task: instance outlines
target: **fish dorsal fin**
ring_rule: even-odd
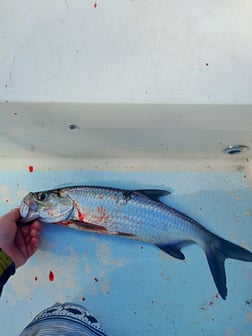
[[[181,252],[181,248],[183,248],[183,247],[194,243],[194,242],[189,240],[185,240],[177,243],[161,244],[156,245],[162,250],[175,258],[182,260],[186,259],[185,258],[184,254]]]
[[[171,194],[171,191],[166,190],[152,189],[142,189],[138,190],[135,190],[135,191],[148,197],[152,199],[152,200],[159,201],[159,197],[160,198],[164,196]]]

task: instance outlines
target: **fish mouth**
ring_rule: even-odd
[[[33,221],[39,218],[40,216],[38,212],[37,213],[38,207],[32,196],[32,193],[29,193],[22,201],[20,205],[20,209],[19,210],[21,218],[19,219],[18,224],[21,224],[19,225],[24,226],[24,224],[28,224]]]

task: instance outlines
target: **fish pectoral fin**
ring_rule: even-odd
[[[159,201],[159,197],[160,198],[164,196],[168,196],[167,195],[171,194],[171,191],[167,190],[151,189],[141,189],[139,190],[135,190],[135,191],[148,197],[155,201]]]
[[[65,221],[61,221],[54,224],[56,224],[79,230],[84,231],[94,232],[99,233],[107,234],[108,232],[107,228],[103,226],[85,222],[81,222],[72,220],[67,220]]]
[[[187,245],[189,245],[193,243],[192,241],[186,240],[187,241],[182,241],[178,243],[159,244],[157,244],[158,247],[166,253],[174,257],[175,258],[182,260],[186,259],[185,258],[184,254],[181,252],[181,248],[182,248]]]
[[[105,234],[112,235],[117,235],[123,237],[135,239],[137,239],[139,238],[135,235],[131,233],[124,232],[118,231],[109,231],[106,227],[99,225],[94,224],[86,222],[82,222],[73,220],[68,220],[64,221],[60,221],[55,223],[55,224],[75,229],[82,231],[87,231],[92,232]]]

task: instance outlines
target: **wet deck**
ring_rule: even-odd
[[[109,335],[184,335],[189,333],[193,335],[251,335],[252,327],[252,264],[231,260],[226,261],[228,296],[224,302],[218,295],[204,255],[196,245],[185,248],[186,261],[179,261],[167,255],[154,246],[119,238],[80,232],[57,226],[48,224],[43,227],[42,244],[40,249],[24,267],[20,268],[5,287],[1,300],[0,311],[1,320],[6,322],[1,324],[1,334],[8,336],[17,335],[22,329],[39,311],[56,302],[72,301],[84,305],[96,315],[107,331]],[[219,235],[252,250],[251,221],[252,191],[243,172],[201,172],[197,173],[148,172],[40,171],[38,166],[28,167],[22,171],[0,171],[1,213],[19,204],[20,199],[28,192],[70,184],[95,184],[128,188],[172,188],[172,194],[164,198],[164,202],[188,214]]]

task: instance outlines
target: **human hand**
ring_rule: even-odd
[[[39,221],[34,221],[31,225],[20,228],[17,225],[17,221],[20,217],[19,210],[17,207],[1,217],[0,218],[0,247],[14,262],[16,267],[22,266],[27,260],[30,257],[34,254],[40,245],[40,241],[41,225]]]

